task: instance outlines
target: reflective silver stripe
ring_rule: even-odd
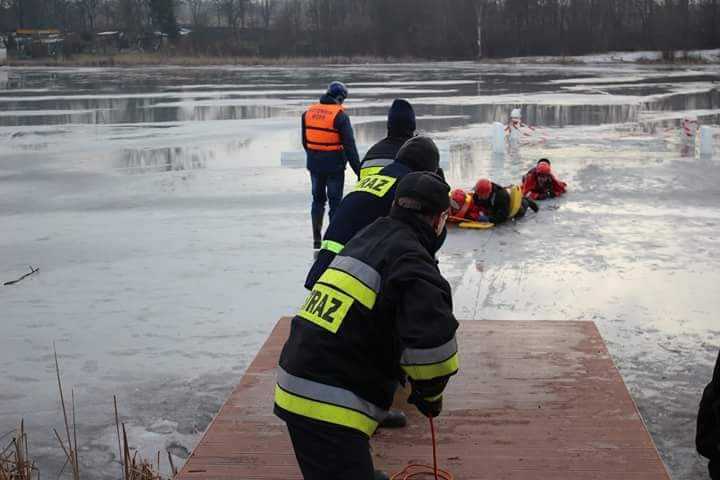
[[[392,159],[386,159],[378,158],[380,159],[376,159],[368,160],[362,163],[361,168],[380,167],[384,167],[389,165],[395,161]]]
[[[290,393],[316,401],[348,408],[361,413],[379,422],[383,421],[388,412],[365,400],[348,390],[312,381],[289,374],[280,367],[278,367],[277,383],[283,389]]]
[[[450,341],[438,347],[426,349],[406,348],[402,353],[400,361],[401,365],[424,365],[438,363],[446,360],[456,353],[457,353],[457,341],[454,336]]]
[[[339,255],[334,258],[329,267],[349,274],[358,279],[377,294],[379,294],[382,282],[380,274],[375,269],[363,262],[352,257]]]

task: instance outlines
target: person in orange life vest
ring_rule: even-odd
[[[451,192],[450,205],[450,216],[456,219],[465,219],[471,221],[478,221],[481,217],[486,216],[488,212],[474,203],[472,194],[466,192],[462,189],[456,189]]]
[[[331,219],[343,197],[344,177],[346,166],[348,162],[357,176],[360,172],[360,161],[355,142],[353,129],[349,117],[342,106],[349,92],[343,83],[334,81],[329,86],[325,94],[320,97],[319,103],[310,106],[302,116],[302,142],[307,156],[307,168],[310,172],[313,196],[311,214],[314,249],[320,249],[325,203],[329,202],[329,215]]]
[[[535,167],[530,170],[523,176],[522,183],[522,191],[524,195],[534,200],[544,200],[550,198],[554,198],[563,195],[566,191],[567,184],[558,180],[552,172],[550,160],[546,159],[540,159]]]
[[[473,194],[473,203],[488,213],[480,216],[477,221],[481,222],[489,222],[497,225],[505,222],[508,220],[521,218],[525,215],[527,208],[531,208],[536,213],[539,209],[538,205],[531,199],[523,196],[520,188],[516,186],[503,187],[486,179],[479,179],[475,186]]]

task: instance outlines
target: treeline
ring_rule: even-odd
[[[177,37],[178,24],[193,30],[179,48],[195,54],[216,55],[252,55],[285,56],[366,55],[401,57],[470,58],[477,56],[477,29],[476,0],[69,0],[0,0],[0,30],[11,31],[18,27],[31,28],[55,28],[70,32],[95,32],[103,30],[120,30],[131,38],[159,30],[171,37]]]
[[[130,40],[157,31],[165,32],[171,40],[169,47],[186,53],[204,55],[325,56],[370,55],[384,57],[460,58],[579,54],[612,50],[720,48],[720,0],[0,0],[0,31],[10,32],[18,28],[55,28],[92,38],[93,34],[105,30],[119,30]],[[179,24],[193,31],[189,35],[179,36]]]
[[[538,55],[571,55],[618,50],[661,50],[665,51],[720,47],[720,0],[489,0],[478,3],[481,25],[481,52],[483,56],[496,57]]]

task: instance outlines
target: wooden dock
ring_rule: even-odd
[[[596,327],[592,322],[500,321],[463,321],[458,333],[461,371],[451,381],[445,396],[444,412],[437,420],[439,464],[453,473],[456,480],[474,479],[575,480],[642,480],[670,478]],[[240,382],[213,421],[177,477],[182,480],[213,479],[301,479],[289,439],[282,422],[272,414],[275,368],[280,351],[288,333],[289,319],[281,319]],[[399,393],[395,405],[409,414],[409,426],[398,430],[379,430],[372,440],[376,467],[391,473],[399,471],[408,463],[431,463],[430,435],[427,420],[406,404]]]

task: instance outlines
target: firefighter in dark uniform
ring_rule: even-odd
[[[310,290],[350,239],[361,230],[379,218],[389,214],[393,201],[398,182],[406,175],[414,171],[423,171],[434,172],[439,170],[439,152],[433,141],[427,137],[413,137],[398,151],[396,161],[381,170],[378,174],[367,177],[360,181],[356,189],[344,198],[325,234],[321,249],[306,278],[305,287]],[[405,427],[407,420],[403,412],[393,410],[388,413],[380,426],[386,428],[394,428]]]
[[[313,200],[311,210],[311,215],[313,234],[313,248],[320,249],[325,203],[329,202],[329,216],[332,218],[343,196],[344,178],[345,168],[348,161],[355,174],[359,176],[359,158],[355,142],[353,129],[349,117],[344,111],[343,104],[348,95],[348,89],[340,82],[332,82],[317,104],[310,106],[302,116],[302,143],[306,153],[307,165],[311,178]]]
[[[503,187],[486,179],[479,179],[475,186],[473,194],[473,202],[484,214],[479,216],[477,221],[482,222],[489,222],[495,224],[500,224],[512,219],[517,219],[521,218],[525,215],[527,208],[531,208],[536,213],[539,209],[538,205],[531,199],[523,196],[522,190],[519,186],[513,185],[507,187]]]
[[[387,137],[383,139],[371,147],[366,154],[360,166],[360,178],[361,180],[370,175],[375,174],[393,162],[399,150],[405,142],[415,135],[416,123],[415,114],[413,108],[409,102],[403,99],[396,99],[393,103],[388,113],[387,126]]]
[[[709,471],[709,475],[712,480],[720,480],[720,355],[719,353],[716,363],[711,381],[704,390],[700,404],[697,421],[696,440],[697,451],[702,455],[710,460],[708,467]]]
[[[377,219],[388,214],[392,205],[398,182],[406,175],[414,171],[437,172],[439,163],[439,151],[430,137],[418,136],[410,139],[399,149],[394,162],[376,174],[365,178],[359,182],[355,190],[344,198],[325,234],[320,251],[314,264],[307,275],[305,287],[311,289],[335,257],[343,250],[344,246],[354,235]]]
[[[292,320],[291,331],[280,358],[275,396],[275,413],[286,422],[296,455],[305,480],[369,480],[388,477],[374,469],[368,441],[391,405],[398,379],[406,375],[412,388],[408,402],[414,404],[425,416],[434,417],[441,413],[443,392],[450,377],[458,371],[457,344],[455,334],[458,324],[453,314],[451,289],[437,267],[434,257],[448,213],[450,188],[436,173],[414,172],[405,176],[398,186],[390,216],[378,219],[349,242],[318,281],[298,313]]]

